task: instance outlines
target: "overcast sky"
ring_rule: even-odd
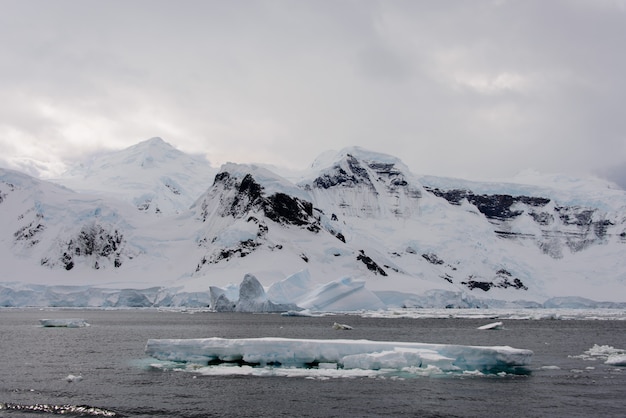
[[[323,151],[354,145],[398,156],[416,173],[477,179],[510,177],[525,169],[574,175],[601,174],[626,187],[626,0],[417,1],[317,0],[253,1],[98,1],[0,0],[0,165],[46,176],[57,174],[66,164],[105,149],[120,149],[157,135],[184,152],[204,154],[216,167],[225,162],[259,162],[304,169]]]

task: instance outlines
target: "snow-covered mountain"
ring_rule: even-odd
[[[204,159],[183,153],[161,139],[157,137],[139,143],[126,149],[98,155],[85,162],[75,165],[65,172],[60,178],[51,180],[77,191],[115,197],[130,203],[142,212],[167,215],[184,211],[210,186],[217,171]]]
[[[207,306],[224,310],[281,310],[296,306],[316,310],[379,309],[392,306],[465,307],[539,306],[551,298],[559,298],[560,304],[600,306],[592,301],[626,302],[626,193],[610,184],[558,178],[542,183],[487,183],[414,175],[398,158],[354,147],[319,157],[299,181],[290,181],[261,166],[229,163],[214,171],[208,163],[189,157],[157,138],[102,157],[74,169],[58,182],[84,191],[78,192],[13,171],[0,169],[0,243],[4,268],[0,278],[0,305],[141,306]]]

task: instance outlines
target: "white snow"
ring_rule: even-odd
[[[188,209],[198,196],[210,186],[217,171],[207,160],[201,157],[186,154],[178,150],[160,138],[152,138],[123,150],[109,152],[95,156],[89,160],[71,167],[57,179],[52,180],[77,191],[106,196],[114,196],[131,204],[145,213],[169,215],[182,212]]]
[[[227,363],[288,368],[316,368],[318,363],[324,364],[323,369],[332,370],[331,364],[336,365],[336,369],[389,370],[419,373],[434,368],[443,373],[479,372],[484,373],[514,372],[529,365],[533,354],[530,350],[513,348],[508,346],[472,346],[383,341],[335,339],[331,340],[297,339],[265,337],[261,338],[228,339],[220,338],[188,339],[148,339],[145,349],[146,354],[159,360],[207,365],[214,363]]]

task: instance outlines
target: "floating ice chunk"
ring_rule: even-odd
[[[606,359],[605,364],[609,365],[618,366],[626,366],[626,354],[613,354],[608,356],[607,361]]]
[[[617,348],[607,345],[603,345],[593,344],[595,345],[581,355],[571,356],[575,358],[580,358],[584,360],[605,360],[605,364],[616,366],[626,366],[626,350]]]
[[[483,330],[499,330],[503,329],[503,322],[496,322],[488,324],[479,327],[476,329]]]
[[[340,324],[336,322],[333,325],[333,329],[338,330],[351,330],[354,328],[350,326],[345,324]]]
[[[89,326],[89,325],[84,319],[73,318],[69,319],[41,319],[40,322],[41,326],[46,327],[58,327],[77,328]]]
[[[558,366],[554,365],[545,365],[540,367],[542,368],[540,369],[545,370],[560,370],[562,369]]]
[[[335,363],[340,368],[417,368],[436,367],[452,371],[478,371],[492,373],[505,371],[514,373],[530,364],[533,352],[529,350],[512,348],[508,346],[470,346],[388,341],[348,340],[343,339],[329,340],[295,339],[266,337],[262,338],[232,339],[215,338],[195,339],[151,339],[147,341],[145,350],[147,354],[160,360],[206,364],[216,364],[228,362],[264,366],[268,365],[292,367],[311,367],[321,363]]]
[[[68,382],[79,382],[83,380],[83,377],[79,375],[76,375],[70,374],[64,379]]]

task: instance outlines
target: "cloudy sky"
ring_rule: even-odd
[[[0,165],[46,176],[58,174],[67,164],[103,150],[120,149],[157,135],[184,152],[204,154],[216,166],[225,162],[263,162],[291,168],[305,168],[322,151],[354,145],[399,156],[415,173],[471,178],[506,178],[530,167],[540,172],[606,176],[626,187],[626,0],[415,1],[389,0],[158,1],[0,0],[0,150]]]

